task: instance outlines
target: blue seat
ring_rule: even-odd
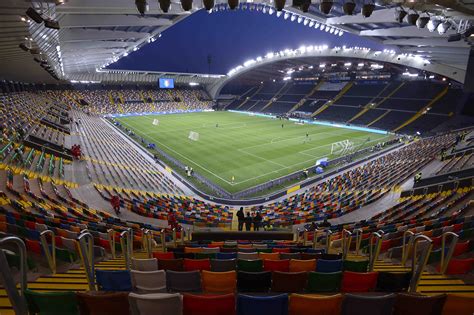
[[[216,253],[216,259],[236,259],[237,257],[237,253],[235,252],[228,252],[230,253],[222,252],[223,253],[219,252],[220,253]]]
[[[27,237],[30,239],[38,241],[40,240],[40,232],[35,230],[27,229]]]
[[[317,262],[316,268],[316,272],[321,272],[330,273],[342,271],[343,265],[343,261],[341,260],[330,260],[319,259]]]
[[[252,296],[239,294],[237,298],[237,315],[260,315],[264,314],[281,315],[288,315],[288,294],[283,294],[271,296]]]
[[[325,249],[314,249],[310,248],[305,252],[310,253],[325,253]]]
[[[132,286],[130,272],[127,270],[96,270],[96,281],[100,291],[132,291]]]

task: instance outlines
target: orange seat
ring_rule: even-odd
[[[315,315],[338,315],[341,313],[342,295],[340,294],[335,295],[331,296],[309,295],[291,294],[289,301],[289,315],[309,315],[307,314]]]
[[[185,247],[184,250],[185,253],[200,253],[202,252],[202,248],[198,247]]]
[[[237,248],[238,247],[240,249],[251,249],[254,247],[250,244],[238,244]]]
[[[290,262],[289,267],[289,271],[291,272],[295,272],[306,271],[308,272],[317,270],[316,269],[316,259],[304,260],[291,259]]]
[[[279,260],[280,258],[280,254],[278,253],[268,253],[260,252],[259,255],[260,259],[265,260],[265,259],[270,260]]]
[[[205,293],[234,293],[236,289],[236,284],[237,278],[235,270],[231,271],[223,272],[215,272],[204,270],[202,272],[202,288]]]
[[[443,308],[442,315],[451,315],[453,314],[458,315],[472,315],[474,311],[474,297],[466,295],[460,294],[448,294]]]
[[[8,233],[7,232],[7,223],[5,222],[0,222],[0,232]]]

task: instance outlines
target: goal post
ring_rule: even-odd
[[[345,140],[337,142],[331,144],[331,154],[334,155],[340,155],[352,152],[354,149],[354,143],[348,139]]]
[[[189,134],[188,139],[195,141],[198,141],[199,139],[199,133],[192,131],[190,131]]]
[[[159,120],[158,119],[154,119],[152,123],[153,125],[158,126],[159,124]]]

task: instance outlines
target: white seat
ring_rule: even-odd
[[[183,309],[182,299],[182,295],[178,293],[171,294],[167,293],[141,294],[130,293],[129,296],[130,307],[132,315],[182,315]]]
[[[131,270],[131,276],[133,291],[139,293],[157,293],[166,292],[166,273],[164,270],[150,271],[143,271]]]
[[[158,270],[157,258],[143,259],[138,259],[132,258],[132,268],[133,270],[142,271],[154,271]]]
[[[238,252],[237,257],[239,258],[237,259],[250,260],[256,260],[260,259],[258,252],[244,253],[246,252]]]

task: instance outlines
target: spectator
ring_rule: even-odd
[[[325,218],[322,223],[319,224],[319,227],[322,228],[327,228],[331,227],[331,223],[328,222],[327,218]]]
[[[248,212],[244,222],[245,224],[246,231],[251,231],[252,221],[253,221],[251,216],[250,212]]]
[[[257,212],[254,218],[253,217],[254,225],[254,231],[259,231],[263,218],[260,213],[261,212]]]
[[[237,211],[238,225],[238,231],[242,231],[245,219],[245,215],[243,211],[243,207],[239,207],[241,208]]]
[[[112,195],[111,202],[110,200],[112,206],[114,210],[117,215],[120,215],[120,202],[121,204],[120,197],[118,195],[114,195],[113,197]]]

